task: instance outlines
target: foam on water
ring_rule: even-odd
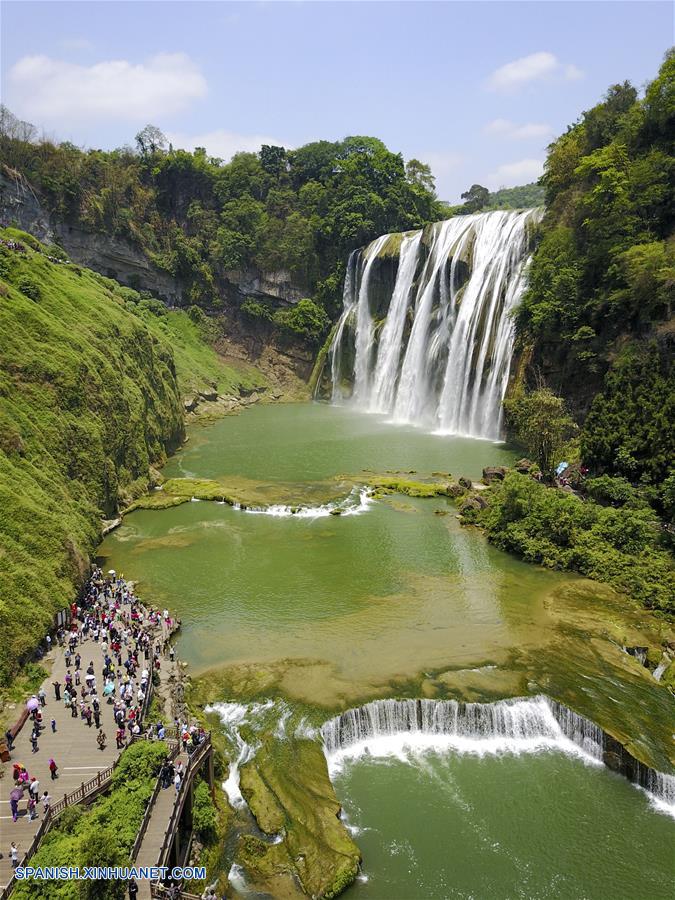
[[[242,507],[239,503],[234,503],[234,509],[243,511],[252,515],[264,515],[279,518],[313,519],[324,518],[332,515],[349,516],[361,515],[371,507],[374,502],[367,488],[354,488],[345,499],[313,507],[276,504],[265,507]]]

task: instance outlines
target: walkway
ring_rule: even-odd
[[[53,802],[61,799],[65,793],[70,793],[101,771],[113,764],[119,754],[115,744],[116,727],[111,706],[104,701],[101,705],[101,723],[109,741],[102,752],[96,743],[97,729],[79,718],[72,718],[70,711],[54,699],[53,681],[58,679],[63,686],[66,669],[63,648],[58,647],[45,657],[48,662],[53,662],[52,671],[43,685],[47,695],[47,705],[42,709],[43,721],[46,725],[41,734],[38,753],[32,753],[30,738],[33,723],[28,719],[16,738],[11,761],[3,765],[4,774],[0,781],[0,850],[3,854],[0,864],[0,887],[4,887],[11,878],[10,841],[16,841],[20,859],[31,843],[43,816],[42,802],[38,804],[38,818],[30,821],[26,810],[28,791],[24,793],[25,800],[20,802],[20,814],[16,823],[12,822],[9,800],[10,791],[15,787],[12,777],[12,766],[15,761],[24,764],[30,774],[40,781],[39,795],[48,790]],[[93,659],[100,681],[101,653],[97,644],[90,639],[82,643],[79,648],[83,661]],[[51,781],[48,763],[52,757],[58,765],[58,779]],[[57,730],[53,734],[49,723],[52,717],[56,720]],[[22,708],[17,706],[17,719]]]
[[[15,786],[12,776],[12,765],[18,761],[40,782],[39,795],[48,790],[52,802],[56,802],[113,764],[120,754],[116,747],[115,734],[117,729],[113,714],[113,707],[103,699],[101,703],[101,723],[108,740],[104,751],[99,750],[96,740],[98,731],[94,725],[90,727],[80,717],[74,718],[61,701],[56,701],[52,681],[59,680],[62,697],[66,671],[74,672],[74,667],[66,668],[64,652],[65,648],[56,645],[44,660],[51,672],[42,685],[46,693],[46,705],[42,710],[44,726],[38,744],[38,753],[32,753],[30,738],[33,724],[29,718],[15,739],[10,762],[2,764],[3,776],[0,781],[0,891],[8,884],[12,875],[9,843],[16,842],[20,861],[32,842],[44,816],[42,802],[38,803],[37,818],[30,820],[27,813],[28,790],[19,805],[19,818],[15,824],[12,820],[9,795]],[[78,645],[77,649],[81,656],[83,674],[90,660],[94,663],[98,683],[102,683],[101,674],[103,655],[99,645],[90,638]],[[163,684],[175,673],[177,666],[163,657],[160,673]],[[58,764],[58,778],[52,782],[48,765],[50,757]],[[53,716],[56,721],[56,732],[52,732],[50,723]],[[17,705],[15,721],[19,718],[23,706]],[[166,629],[162,623],[162,634]]]
[[[150,819],[135,862],[136,866],[152,867],[157,865],[158,860],[167,828],[173,812],[176,799],[176,790],[172,783],[167,789],[160,789],[152,809]],[[151,897],[149,880],[139,880],[139,900],[146,900]],[[186,768],[188,764],[188,757],[186,753],[180,752],[175,762],[182,761]]]

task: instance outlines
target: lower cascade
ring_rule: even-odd
[[[499,440],[501,436],[502,414],[501,406],[508,382],[514,335],[511,314],[523,294],[533,226],[541,219],[541,209],[499,211],[454,217],[419,231],[384,235],[350,256],[345,281],[342,315],[336,326],[327,359],[330,370],[330,396],[334,404],[350,400],[359,410],[390,415],[394,422],[425,426],[440,432]]]
[[[426,749],[449,747],[475,753],[536,751],[542,749],[558,749],[564,752],[578,752],[586,758],[614,769],[648,792],[663,810],[675,816],[675,776],[657,771],[639,762],[615,739],[596,724],[560,703],[542,695],[531,698],[518,698],[489,703],[463,703],[453,700],[410,699],[406,700],[378,700],[347,711],[325,723],[320,731],[329,763],[341,757],[372,751],[375,744],[383,742],[382,752],[387,753],[387,739],[403,738],[403,745]]]

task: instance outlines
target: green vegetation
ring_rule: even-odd
[[[544,205],[545,193],[544,187],[535,182],[524,185],[508,188],[501,188],[495,192],[491,192],[481,184],[475,184],[460,196],[465,202],[459,205],[447,207],[447,214],[458,215],[504,209],[514,209],[531,208]]]
[[[550,476],[559,459],[558,455],[566,441],[577,427],[567,412],[564,401],[546,388],[540,388],[535,391],[520,394],[505,401],[504,406],[510,427],[531,456],[535,459],[544,475]]]
[[[501,188],[495,192],[491,192],[484,208],[486,210],[530,208],[543,206],[545,201],[545,191],[543,187],[534,181],[525,185],[508,188]]]
[[[530,477],[510,472],[502,482],[495,482],[481,495],[487,502],[486,508],[468,508],[463,513],[464,520],[485,527],[489,540],[498,547],[550,568],[570,570],[609,584],[650,608],[675,613],[675,567],[672,556],[663,546],[658,519],[649,506],[633,492],[619,508],[604,506],[590,500],[583,501],[573,494],[538,483]],[[622,488],[626,496],[625,486],[591,482],[591,491],[597,496],[617,495],[615,488]]]
[[[611,86],[603,102],[589,110],[550,147],[543,178],[547,209],[530,272],[530,285],[516,318],[519,346],[530,355],[530,382],[543,379],[564,397],[581,426],[580,443],[582,461],[595,473],[617,475],[649,487],[663,512],[665,508],[664,484],[675,461],[675,393],[674,336],[671,306],[675,281],[674,193],[675,165],[671,138],[675,124],[675,52],[670,52],[642,100],[628,82]]]
[[[48,209],[68,224],[130,240],[161,268],[182,282],[186,304],[213,309],[223,307],[219,286],[229,272],[252,268],[268,272],[283,270],[331,315],[337,309],[347,253],[385,232],[412,229],[444,217],[444,207],[435,200],[433,179],[427,166],[390,151],[377,138],[356,136],[336,142],[318,141],[292,151],[264,145],[259,153],[238,153],[227,165],[198,148],[193,153],[171,149],[160,131],[150,125],[137,135],[136,150],[126,147],[108,153],[98,150],[82,151],[67,142],[57,144],[37,139],[36,131],[3,108],[0,112],[0,155],[7,166],[28,180]]]
[[[414,481],[399,475],[375,475],[366,478],[366,482],[372,487],[376,498],[382,495],[396,493],[414,497],[427,498],[439,496],[455,496],[462,491],[456,483],[446,480],[441,482],[435,481]]]
[[[203,780],[198,783],[194,792],[193,813],[193,827],[204,843],[212,843],[217,835],[218,814],[208,784]]]
[[[162,305],[101,276],[75,266],[50,261],[37,241],[12,229],[5,229],[0,237],[24,244],[24,253],[0,244],[0,502],[3,512],[0,522],[0,680],[4,683],[45,635],[54,613],[68,603],[86,571],[88,555],[99,542],[101,517],[112,517],[119,507],[145,491],[151,464],[160,464],[183,437],[182,392],[214,381],[221,390],[235,390],[239,384],[260,381],[253,373],[242,376],[222,364],[202,334],[209,325],[196,323],[185,312],[166,312]]]
[[[316,344],[325,336],[330,326],[330,319],[323,308],[310,299],[303,299],[292,307],[275,312],[274,320],[283,328],[306,339],[309,343]]]
[[[109,790],[88,809],[78,806],[69,807],[61,814],[56,824],[47,834],[31,862],[36,867],[72,865],[82,868],[86,866],[129,866],[129,856],[148,801],[152,793],[157,774],[168,748],[163,742],[138,741],[123,752],[115,769]],[[32,900],[39,897],[62,900],[122,900],[126,896],[125,881],[40,881],[18,882],[12,895],[20,900]]]

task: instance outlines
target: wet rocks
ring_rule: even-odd
[[[496,481],[502,481],[505,477],[509,470],[508,467],[500,466],[492,466],[483,468],[483,480],[486,484],[490,484]]]

